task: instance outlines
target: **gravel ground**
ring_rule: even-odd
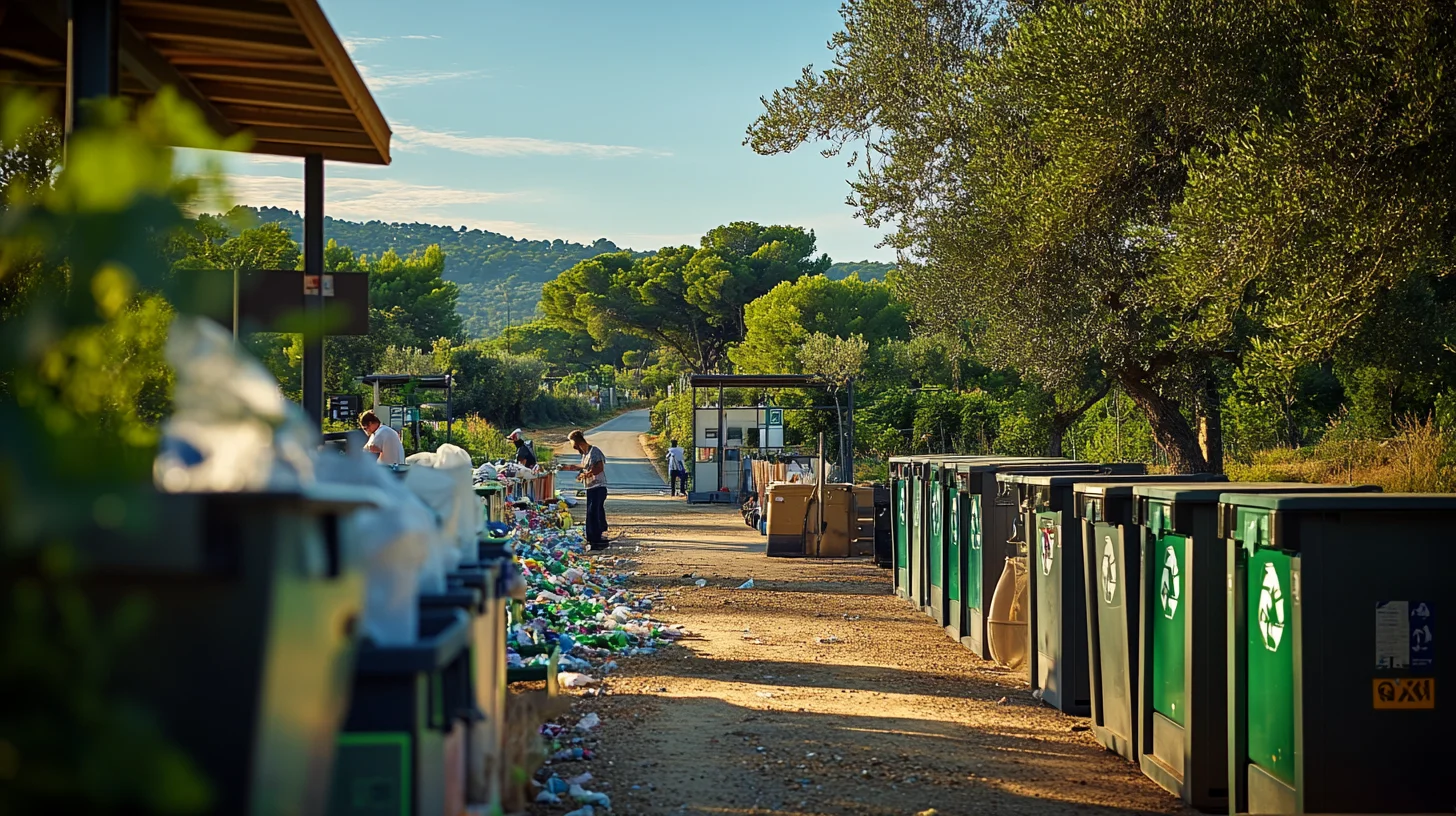
[[[1191,814],[1129,764],[1100,747],[1086,730],[1086,722],[1035,703],[1024,680],[980,660],[947,639],[935,624],[892,595],[889,573],[861,560],[767,559],[762,540],[732,509],[684,505],[680,499],[646,496],[609,499],[611,526],[625,538],[607,557],[632,559],[637,590],[667,593],[657,610],[665,621],[689,626],[693,637],[654,656],[623,660],[600,694],[579,698],[574,716],[596,711],[604,722],[586,741],[597,749],[594,761],[556,765],[562,777],[591,771],[591,788],[610,794],[617,814],[1008,814]],[[568,808],[537,808],[536,814],[560,814]],[[756,589],[734,589],[752,576]],[[693,573],[709,581],[705,588],[694,586]]]

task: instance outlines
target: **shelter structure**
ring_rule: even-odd
[[[290,291],[281,299],[302,304],[304,315],[303,408],[317,424],[323,416],[323,316],[325,300],[334,294],[323,273],[324,161],[389,165],[391,130],[343,44],[316,0],[0,0],[0,83],[25,85],[54,93],[68,134],[77,126],[87,100],[119,96],[143,101],[167,86],[197,107],[212,129],[225,136],[244,131],[252,135],[252,153],[304,158],[304,270],[285,277]]]
[[[372,409],[378,414],[384,407],[381,402],[381,391],[385,388],[400,388],[412,385],[420,388],[445,391],[446,395],[445,405],[447,441],[453,442],[453,376],[448,374],[414,375],[375,373],[359,378],[360,383],[371,386],[373,390],[373,400]],[[417,414],[414,421],[418,423]]]
[[[836,411],[835,406],[817,405],[806,408],[770,405],[728,406],[725,401],[726,389],[775,390],[785,388],[807,388],[827,391],[833,386],[819,378],[806,375],[771,374],[693,374],[688,378],[694,409],[693,437],[692,490],[688,498],[690,502],[736,502],[744,471],[743,448],[752,448],[771,454],[784,450],[784,412],[799,410]],[[852,457],[854,446],[854,385],[852,381],[847,386],[847,402],[839,447],[841,464]],[[713,406],[699,407],[699,390],[715,390],[718,398]],[[754,429],[758,445],[747,445],[748,429]]]

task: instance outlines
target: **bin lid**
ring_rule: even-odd
[[[443,626],[407,646],[379,646],[369,642],[361,643],[356,660],[356,673],[363,675],[393,675],[432,672],[445,668],[469,646],[471,635],[470,616],[459,608],[449,610],[452,614],[444,617]],[[421,615],[422,628],[432,623],[428,617]]]
[[[1133,491],[1136,496],[1170,501],[1213,504],[1219,501],[1220,496],[1236,491],[1241,494],[1290,493],[1361,493],[1380,492],[1381,488],[1376,485],[1327,485],[1293,482],[1230,482],[1226,484],[1193,484],[1175,485],[1151,484],[1133,485]]]
[[[1089,507],[1080,500],[1085,497],[1107,500],[1118,500],[1132,502],[1135,490],[1149,484],[1144,482],[1109,481],[1077,483],[1074,487],[1074,492],[1078,498],[1074,511],[1077,518],[1086,518]],[[1161,480],[1150,484],[1170,489],[1189,482],[1200,483],[1207,483],[1208,479],[1198,478],[1209,474],[1162,475]],[[1222,488],[1225,482],[1216,481]]]
[[[1068,486],[1091,482],[1131,482],[1144,481],[1148,482],[1163,481],[1179,477],[1166,474],[1148,474],[1141,470],[1131,472],[1115,473],[1101,472],[1077,474],[1052,474],[1031,472],[998,474],[998,480],[1019,484],[1029,484],[1039,486]],[[1226,477],[1215,474],[1186,474],[1195,480],[1210,481],[1215,480],[1226,481]],[[1137,468],[1143,466],[1133,465],[1117,465],[1117,467]]]
[[[1332,491],[1301,493],[1242,493],[1232,489],[1220,495],[1219,502],[1223,504],[1280,511],[1416,511],[1456,511],[1456,494],[1398,493],[1357,493]]]
[[[1097,468],[1098,464],[1062,458],[1004,457],[996,457],[972,461],[953,463],[956,471],[961,473],[976,472],[991,472],[1016,468]]]

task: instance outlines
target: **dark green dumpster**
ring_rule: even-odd
[[[892,511],[893,564],[892,575],[896,595],[906,600],[910,599],[909,544],[913,534],[914,515],[911,511],[912,503],[912,484],[914,468],[910,457],[892,457],[889,461],[889,470]]]
[[[1218,495],[1234,489],[1242,493],[1301,492],[1378,492],[1374,486],[1333,487],[1313,484],[1241,482],[1224,485],[1135,485],[1134,521],[1141,539],[1142,573],[1137,699],[1134,726],[1137,730],[1137,762],[1145,775],[1200,810],[1226,810],[1228,802],[1227,669],[1225,584],[1226,578],[1226,545],[1218,535]]]
[[[1220,497],[1220,536],[1230,541],[1226,551],[1229,721],[1230,811],[1242,813],[1450,813],[1456,806],[1456,769],[1449,741],[1456,726],[1456,710],[1449,699],[1456,676],[1450,655],[1439,659],[1435,638],[1438,611],[1456,604],[1456,495],[1315,493],[1255,495],[1232,493]]]
[[[334,767],[328,812],[332,816],[390,813],[405,816],[462,812],[464,808],[465,724],[460,712],[449,709],[451,697],[446,690],[451,677],[458,677],[470,640],[470,619],[462,610],[449,610],[449,616],[421,615],[419,640],[413,645],[382,647],[366,643],[360,646],[347,718],[338,739],[338,756]]]
[[[89,598],[99,621],[140,597],[150,611],[145,628],[114,656],[110,680],[121,694],[138,702],[205,773],[214,793],[213,814],[318,812],[327,799],[337,731],[347,705],[363,598],[363,574],[348,558],[340,523],[344,514],[386,500],[367,487],[320,485],[298,492],[193,494],[161,494],[149,489],[126,498],[126,523],[121,529],[104,529],[77,542]]]
[[[1166,476],[1166,480],[1143,484],[1091,482],[1075,486],[1075,515],[1080,520],[1087,622],[1091,731],[1096,740],[1110,750],[1134,762],[1137,758],[1139,731],[1134,713],[1138,674],[1141,567],[1141,539],[1134,524],[1135,509],[1134,489],[1145,486],[1175,487],[1192,482],[1206,486],[1207,476]]]
[[[990,659],[984,610],[988,605],[1002,571],[1005,557],[1017,555],[1007,544],[1010,539],[1010,521],[1015,509],[1010,501],[998,502],[995,477],[996,472],[1099,472],[1102,466],[1092,463],[1080,463],[1065,459],[1026,457],[986,457],[978,460],[947,463],[945,482],[953,486],[948,495],[945,581],[945,630],[947,635],[984,659]]]
[[[1173,478],[1209,481],[1225,477],[1203,474],[1175,477],[1155,475],[1067,475],[1001,474],[998,479],[1016,485],[1028,541],[1030,610],[1029,682],[1046,703],[1065,712],[1086,717],[1092,708],[1086,598],[1087,590],[1081,522],[1074,517],[1076,485],[1093,482],[1124,483],[1151,482]]]
[[[956,470],[957,464],[985,461],[993,457],[962,455],[942,455],[925,458],[926,477],[924,551],[926,594],[923,610],[942,627],[947,627],[950,621],[950,581],[960,581],[960,572],[953,566],[960,561],[961,526],[959,517],[952,519],[953,510],[958,515]],[[959,596],[958,582],[953,592]]]

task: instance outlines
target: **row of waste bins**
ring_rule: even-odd
[[[463,814],[469,802],[496,813],[510,769],[502,766],[507,683],[515,679],[506,665],[507,605],[523,596],[524,586],[514,562],[509,528],[498,521],[511,511],[497,485],[475,491],[496,523],[487,524],[475,550],[448,573],[445,591],[418,593],[418,636],[412,644],[382,645],[359,635],[361,616],[375,588],[349,554],[347,532],[350,515],[375,504],[376,488],[319,484],[296,490],[250,493],[163,494],[149,489],[127,497],[127,523],[96,531],[81,550],[86,566],[86,592],[98,620],[129,619],[145,608],[146,624],[116,657],[110,672],[117,692],[142,704],[209,782],[215,814]]]
[[[936,455],[890,459],[895,590],[976,655],[1024,669],[1036,697],[1068,714],[1091,717],[1091,731],[1101,744],[1138,765],[1146,775],[1199,810],[1235,813],[1449,813],[1456,809],[1456,750],[1448,743],[1456,718],[1435,696],[1451,682],[1452,657],[1436,662],[1434,613],[1456,594],[1456,495],[1381,493],[1377,487],[1227,482],[1223,476],[1146,474],[1142,465],[1089,463],[1064,459]]]

